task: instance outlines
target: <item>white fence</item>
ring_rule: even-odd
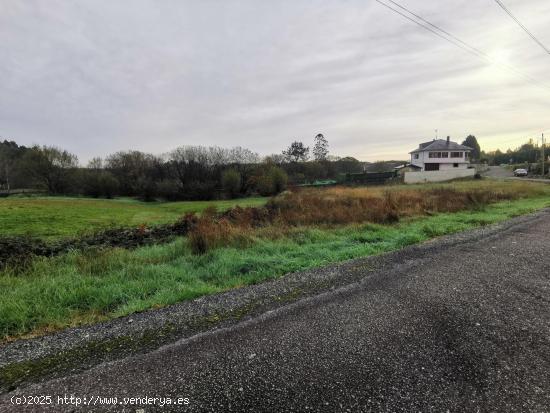
[[[412,172],[405,172],[404,177],[404,182],[408,184],[422,183],[429,182],[440,182],[460,178],[473,177],[477,171],[473,169],[454,169],[434,171]]]

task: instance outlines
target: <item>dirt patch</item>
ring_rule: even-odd
[[[73,250],[83,250],[93,247],[116,247],[132,249],[141,246],[170,241],[176,236],[186,235],[196,219],[191,213],[175,223],[148,227],[142,226],[135,228],[113,228],[101,231],[94,234],[77,238],[72,238],[54,242],[46,242],[38,238],[30,237],[0,237],[0,268],[8,266],[23,268],[31,262],[32,258],[37,256],[48,257],[55,256]]]

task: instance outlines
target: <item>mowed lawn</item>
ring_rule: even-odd
[[[137,226],[143,224],[150,225],[173,222],[187,212],[199,212],[209,207],[213,206],[220,210],[229,209],[237,205],[242,206],[258,206],[264,204],[267,199],[259,197],[230,200],[203,201],[165,202],[153,202],[147,203],[128,198],[123,198],[110,200],[104,199],[59,197],[12,197],[0,199],[0,236],[28,235],[52,240],[58,238],[69,237],[113,226]]]

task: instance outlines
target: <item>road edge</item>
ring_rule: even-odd
[[[82,371],[102,363],[146,353],[172,343],[214,330],[228,327],[298,301],[332,290],[356,283],[364,279],[423,259],[435,252],[465,243],[496,236],[517,226],[533,224],[550,215],[550,207],[495,224],[432,239],[424,243],[412,245],[399,250],[380,255],[346,261],[304,271],[287,274],[269,281],[187,301],[156,310],[149,310],[94,325],[72,328],[38,338],[17,341],[0,346],[0,394],[11,391],[20,386]]]

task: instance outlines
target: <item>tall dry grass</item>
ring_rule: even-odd
[[[234,208],[220,215],[212,211],[203,215],[190,225],[189,240],[192,250],[197,254],[202,254],[213,248],[231,244],[237,240],[243,244],[250,241],[259,228],[272,226],[279,229],[289,227],[327,225],[338,225],[368,222],[382,224],[391,224],[405,217],[428,215],[445,212],[456,212],[470,209],[478,210],[491,203],[535,195],[540,191],[537,187],[523,184],[507,183],[507,184],[448,186],[380,188],[351,188],[339,187],[327,189],[304,189],[282,194],[270,200],[264,207]]]

